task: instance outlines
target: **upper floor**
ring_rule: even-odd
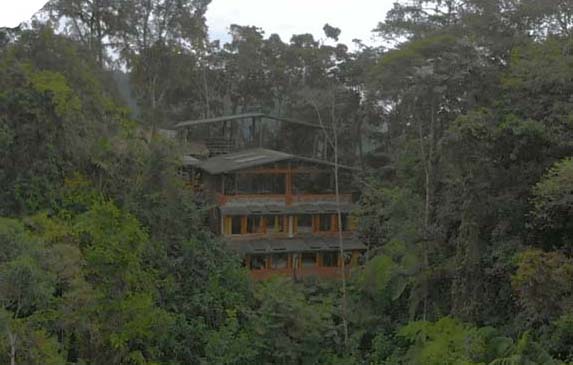
[[[246,113],[214,118],[184,121],[178,123],[174,125],[176,133],[187,149],[187,153],[199,157],[210,157],[255,148],[267,148],[315,158],[328,159],[329,153],[323,128],[318,124],[260,113]]]
[[[335,166],[330,162],[261,148],[257,148],[229,154],[221,155],[201,160],[189,157],[186,162],[188,169],[189,179],[198,190],[209,192],[215,196],[219,204],[223,206],[231,202],[248,200],[259,201],[264,201],[269,204],[283,204],[287,206],[310,201],[318,201],[331,202],[336,201],[336,191],[338,190],[341,203],[348,203],[354,199],[353,194],[357,190],[353,183],[353,173],[357,170],[351,167],[341,165]],[[335,167],[338,172],[335,176]]]
[[[221,221],[220,233],[224,236],[232,240],[247,240],[268,238],[277,239],[289,238],[322,237],[336,237],[340,232],[345,237],[352,237],[356,227],[356,221],[350,213],[346,211],[339,215],[337,213],[326,213],[310,214],[306,213],[296,214],[266,214],[262,215],[246,214],[221,215]]]

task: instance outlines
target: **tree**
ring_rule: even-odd
[[[567,158],[555,164],[538,184],[534,188],[533,209],[532,213],[534,225],[536,229],[543,233],[543,236],[549,247],[564,247],[571,253],[570,241],[573,236],[573,228],[571,225],[571,218],[573,215],[573,194],[570,188],[573,184],[573,158]]]
[[[6,215],[32,213],[46,207],[55,196],[65,177],[79,170],[89,176],[98,174],[97,162],[93,161],[94,151],[126,121],[125,110],[114,102],[114,92],[96,66],[72,41],[55,35],[48,28],[37,31],[24,32],[17,43],[10,46],[1,53],[0,79],[8,92],[0,95],[0,113],[2,144],[0,155],[0,178],[4,187],[0,196],[3,202],[0,212]]]
[[[558,252],[545,253],[531,248],[518,256],[518,268],[512,279],[512,285],[518,296],[518,301],[522,310],[522,320],[533,326],[544,324],[556,319],[567,310],[572,291],[571,282],[573,275],[573,263],[571,259]]]
[[[52,273],[42,266],[42,259],[45,254],[45,248],[26,230],[22,224],[14,220],[0,219],[0,244],[4,254],[0,261],[0,335],[7,345],[7,353],[0,354],[0,359],[4,359],[12,365],[19,363],[38,363],[34,358],[43,357],[50,364],[64,364],[63,360],[57,352],[57,347],[54,340],[48,337],[44,331],[35,328],[36,316],[48,309],[54,289],[55,281]]]
[[[257,302],[254,313],[250,319],[256,336],[261,339],[261,360],[273,363],[317,363],[330,348],[331,334],[333,330],[331,301],[327,298],[319,299],[314,303],[306,299],[302,291],[289,280],[276,278],[261,285],[255,295]]]
[[[75,0],[51,0],[46,4],[42,10],[46,12],[54,23],[63,25],[66,33],[79,40],[83,45],[87,47],[94,56],[100,66],[107,62],[109,57],[108,50],[111,40],[116,34],[120,27],[121,18],[119,15],[120,10],[119,3],[109,0],[91,0],[87,1]]]

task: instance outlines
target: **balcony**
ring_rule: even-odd
[[[228,195],[218,194],[217,199],[219,206],[223,207],[235,205],[244,205],[245,202],[250,203],[264,205],[274,205],[288,207],[296,204],[309,203],[336,203],[336,194],[248,194]],[[340,204],[353,204],[353,194],[349,193],[342,193],[340,196]]]
[[[267,280],[275,276],[289,277],[295,280],[302,280],[306,278],[316,277],[324,279],[340,279],[342,276],[342,268],[334,268],[316,267],[314,268],[304,268],[292,269],[292,268],[276,270],[268,269],[270,270],[254,270],[250,271],[251,277],[256,281]],[[352,267],[346,267],[345,271],[346,273],[346,278],[351,277],[353,269]]]
[[[348,278],[351,274],[353,269],[359,267],[365,250],[365,246],[353,244],[352,250],[347,244],[344,262],[338,251],[332,251],[332,248],[326,251],[318,251],[294,249],[291,253],[282,252],[271,254],[256,253],[245,256],[245,264],[250,270],[251,276],[256,280],[264,280],[274,276],[285,276],[298,280],[310,277],[316,277],[337,279],[342,276],[343,264],[344,266],[344,272]],[[280,259],[282,264],[278,267],[272,264],[276,258]],[[328,256],[332,260],[325,260]]]

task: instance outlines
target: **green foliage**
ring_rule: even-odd
[[[0,153],[0,178],[3,188],[0,197],[3,203],[0,212],[5,215],[33,213],[45,208],[53,202],[65,177],[77,172],[90,173],[91,154],[98,140],[105,137],[124,116],[123,110],[112,101],[113,92],[106,90],[102,74],[72,41],[55,35],[48,29],[21,33],[19,42],[8,46],[0,56],[0,82],[4,87],[0,97],[1,138],[3,147]]]
[[[209,1],[107,1],[52,0],[45,9],[63,37],[38,22],[28,31],[1,31],[0,59],[0,363],[35,364],[425,364],[558,364],[572,362],[572,235],[573,137],[571,5],[562,1],[418,0],[395,4],[377,30],[392,48],[330,46],[342,30],[326,24],[323,29],[329,40],[325,44],[309,34],[294,35],[288,43],[254,26],[231,26],[232,42],[221,47],[207,39],[204,15]],[[337,283],[296,283],[278,278],[253,284],[238,258],[206,230],[205,212],[178,176],[181,148],[156,131],[170,121],[247,111],[253,108],[315,121],[317,111],[329,123],[340,122],[340,150],[348,162],[358,166],[355,151],[362,150],[364,130],[378,130],[369,137],[376,148],[361,177],[362,195],[358,212],[360,237],[370,246],[366,266],[353,272],[344,294]],[[121,99],[110,77],[111,54],[126,73],[141,113],[132,113],[117,102]],[[294,138],[300,146],[311,145],[308,135],[284,129],[281,138]],[[343,341],[343,318],[349,328],[348,342]]]
[[[573,195],[570,188],[573,184],[573,158],[567,158],[555,164],[543,178],[533,189],[533,207],[532,216],[535,227],[546,234],[551,233],[549,245],[552,247],[565,247],[571,251],[570,243],[573,238],[573,227],[571,223],[571,218],[573,215]]]
[[[209,364],[214,363],[224,365],[254,363],[258,355],[258,348],[260,340],[247,330],[245,324],[241,325],[238,320],[236,312],[229,311],[226,321],[219,329],[210,331],[207,336],[205,352],[206,352],[205,361]]]
[[[80,244],[84,252],[87,272],[91,280],[96,286],[100,286],[108,292],[123,295],[133,288],[142,288],[147,281],[146,274],[141,267],[141,259],[147,243],[148,238],[134,217],[125,213],[110,203],[96,203],[91,209],[79,217],[76,228],[81,238]]]
[[[477,334],[474,329],[469,328],[450,318],[445,317],[435,323],[423,322],[414,322],[407,325],[400,329],[398,335],[404,338],[408,341],[413,344],[406,354],[407,363],[414,364],[426,364],[430,365],[437,364],[478,364],[472,360],[475,349],[477,340]]]
[[[532,324],[546,323],[559,317],[569,306],[573,289],[572,285],[573,271],[573,260],[559,252],[550,252],[546,253],[539,250],[531,249],[520,254],[517,258],[517,270],[512,279],[512,285],[518,296],[519,302],[523,310],[524,320]]]
[[[569,363],[573,362],[573,315],[566,313],[553,322],[547,332],[544,344],[551,354],[557,359]]]
[[[64,117],[67,115],[73,115],[80,112],[81,102],[77,95],[74,95],[65,78],[62,74],[50,71],[42,71],[31,75],[30,80],[33,87],[37,92],[48,96],[53,100],[54,107],[56,114],[60,117]]]
[[[413,322],[401,328],[397,334],[410,343],[405,356],[406,364],[472,364],[476,365],[481,364],[497,365],[506,364],[557,364],[542,347],[539,343],[533,341],[530,335],[526,333],[515,342],[510,338],[500,335],[495,329],[487,327],[477,328],[463,324],[449,317],[445,317],[434,323],[424,322]]]
[[[306,299],[303,292],[288,279],[276,278],[261,284],[255,294],[257,302],[254,313],[250,319],[256,336],[260,339],[260,350],[263,361],[281,364],[295,363],[310,364],[318,363],[331,347],[333,341],[337,341],[335,325],[332,320],[332,303],[328,297],[317,298],[314,302]]]

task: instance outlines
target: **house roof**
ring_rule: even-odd
[[[229,248],[241,254],[260,254],[281,253],[304,252],[331,252],[340,250],[338,238],[326,237],[309,237],[307,238],[279,239],[265,239],[249,241],[228,241],[227,244]],[[344,251],[361,250],[367,250],[366,246],[356,238],[345,238],[343,241],[343,247]]]
[[[201,160],[198,159],[194,157],[187,155],[185,157],[184,155],[182,161],[184,166],[196,166],[201,163]]]
[[[322,128],[319,124],[302,121],[294,119],[270,115],[262,113],[248,113],[244,114],[239,114],[219,117],[213,118],[202,119],[183,121],[176,124],[174,126],[175,129],[190,127],[207,124],[211,124],[230,121],[236,121],[255,118],[261,118],[268,119],[294,124],[300,125],[312,128]]]
[[[334,167],[333,163],[326,161],[317,159],[294,155],[278,151],[261,148],[256,148],[208,158],[194,165],[212,175],[227,173],[253,167],[289,160],[295,160],[324,165]],[[358,170],[355,168],[342,165],[338,165],[340,169],[353,170]]]
[[[238,152],[223,155],[219,155],[202,161],[198,166],[200,168],[213,175],[230,172],[247,168],[288,160],[292,157],[291,155],[277,151],[257,148],[255,149],[245,150]]]

